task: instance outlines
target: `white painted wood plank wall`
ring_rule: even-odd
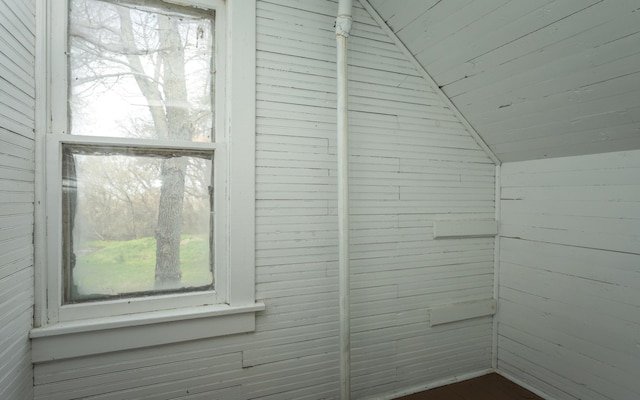
[[[328,144],[335,134],[335,45],[333,26],[337,5],[333,1],[301,0],[258,1],[257,51],[256,226],[256,298],[266,303],[267,310],[257,315],[255,333],[236,335],[79,359],[35,365],[36,398],[49,400],[77,398],[122,399],[262,399],[266,400],[307,399],[330,399],[339,397],[338,345],[337,220],[335,213],[336,183],[334,174],[336,159]]]
[[[355,24],[349,39],[351,155],[351,199],[352,375],[352,394],[355,399],[373,398],[385,393],[396,393],[443,379],[491,368],[492,318],[487,317],[430,327],[427,308],[473,300],[490,299],[493,295],[493,260],[494,238],[434,239],[433,228],[435,220],[478,219],[494,219],[495,167],[489,158],[391,40],[364,10],[358,7],[354,11]]]
[[[36,365],[35,372],[36,398],[50,400],[76,398],[123,399],[145,398],[303,400],[339,398],[336,163],[335,40],[333,25],[337,8],[335,1],[301,0],[263,0],[258,2],[257,105],[257,213],[256,228],[257,298],[266,302],[267,310],[258,315],[255,333]],[[356,6],[354,31],[348,42],[352,50],[350,59],[352,226],[353,399],[364,399],[382,393],[393,393],[445,378],[491,367],[491,317],[487,317],[429,328],[428,307],[492,297],[493,274],[493,238],[432,240],[434,219],[494,218],[494,168],[490,160],[363,9]]]
[[[640,148],[640,121],[637,117],[640,113],[640,55],[637,44],[640,36],[640,14],[638,1],[600,0],[550,0],[528,1],[486,0],[369,0],[388,24],[461,111],[501,161],[506,162],[636,149]]]
[[[640,398],[640,350],[638,339],[640,335],[640,150],[606,154],[504,164],[502,168],[502,218],[500,252],[500,295],[498,311],[499,329],[498,366],[501,371],[547,393],[557,400],[611,400]]]
[[[0,400],[24,400],[33,398],[33,376],[28,333],[32,326],[33,308],[33,249],[34,177],[35,81],[34,75],[35,31],[35,5],[33,1],[6,0],[0,7],[0,361]]]

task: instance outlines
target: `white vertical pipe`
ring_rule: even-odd
[[[352,0],[339,0],[338,15],[336,19],[337,59],[337,132],[338,184],[338,213],[339,235],[339,286],[340,308],[340,388],[342,400],[349,400],[350,396],[350,309],[349,292],[350,288],[349,279],[349,194],[348,171],[348,88],[347,61],[347,41],[352,23],[351,11],[352,7]]]
[[[352,5],[353,1],[351,0],[339,0],[338,7],[338,19],[342,16],[349,20],[349,27],[345,30],[346,36],[344,37],[348,37],[351,27],[350,27],[352,19]],[[341,34],[339,33],[337,32],[337,34]]]

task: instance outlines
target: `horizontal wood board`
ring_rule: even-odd
[[[640,350],[637,345],[640,334],[640,217],[636,212],[640,205],[640,151],[633,151],[503,164],[502,170],[502,208],[500,248],[500,296],[498,310],[498,366],[500,370],[558,399],[608,400],[640,397],[640,384],[635,373],[640,367]]]
[[[33,260],[34,170],[35,84],[34,74],[35,50],[35,1],[5,1],[0,7],[0,251],[0,399],[13,400],[31,399],[33,395],[33,371],[31,363],[31,349],[28,333],[32,326],[34,298],[33,283]]]
[[[256,298],[265,302],[267,309],[257,315],[255,333],[40,364],[35,367],[36,399],[98,398],[102,399],[141,398],[271,399],[335,399],[339,397],[337,177],[336,170],[335,35],[333,25],[338,5],[332,1],[304,0],[260,0],[257,9],[256,244]],[[365,10],[355,4],[349,56],[350,124],[352,311],[352,397],[363,399],[490,368],[492,323],[490,316],[429,328],[428,307],[491,298],[493,291],[493,238],[478,238],[433,240],[433,220],[486,219],[494,218],[494,164]]]
[[[434,240],[434,220],[494,219],[495,170],[492,162],[447,106],[424,80],[405,86],[405,81],[420,75],[402,52],[367,13],[358,6],[354,14],[355,23],[348,43],[354,56],[350,58],[350,131],[351,237],[352,397],[361,399],[372,398],[491,367],[491,316],[430,327],[428,308],[491,298],[493,291],[493,238],[445,239]],[[383,44],[388,48],[387,56],[396,61],[394,68],[380,63],[377,49]],[[360,58],[366,56],[369,60],[365,69],[359,65]],[[398,71],[411,71],[402,76]]]
[[[591,0],[517,2],[501,0],[404,1],[370,0],[371,4],[476,130],[502,162],[507,162],[640,149],[640,51],[637,45],[640,35],[640,11],[635,1]]]

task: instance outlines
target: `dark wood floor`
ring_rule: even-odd
[[[437,388],[423,392],[407,396],[401,397],[395,400],[543,400],[542,398],[521,387],[501,376],[495,373],[465,381]]]

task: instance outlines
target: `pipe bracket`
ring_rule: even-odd
[[[352,17],[349,15],[338,15],[335,23],[336,35],[345,37],[349,37],[350,32],[352,27],[353,21]]]

